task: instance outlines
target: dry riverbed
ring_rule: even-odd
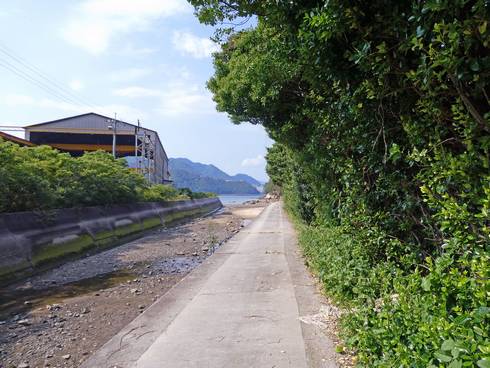
[[[110,250],[68,263],[0,290],[0,368],[76,367],[96,350],[197,266],[217,248],[259,214],[266,204],[262,200],[254,203],[229,207],[214,215],[167,229],[158,229],[141,238]]]

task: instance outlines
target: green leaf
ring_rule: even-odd
[[[480,328],[476,326],[474,326],[473,329],[475,332],[477,334],[481,336],[485,336],[485,332]]]
[[[423,290],[426,291],[430,291],[431,284],[429,279],[426,277],[422,278],[422,280],[421,285]]]
[[[454,340],[450,339],[446,340],[445,340],[441,346],[441,350],[446,351],[451,351],[455,346],[455,344]]]
[[[448,366],[448,368],[461,368],[462,366],[462,362],[458,360],[454,360],[456,361],[452,361]]]
[[[479,71],[480,69],[480,68],[479,64],[477,60],[473,60],[470,65],[470,69],[475,72]]]
[[[451,353],[454,359],[457,359],[459,357],[460,353],[467,353],[467,350],[459,347],[454,347],[451,351]]]
[[[480,34],[484,34],[486,32],[487,26],[487,21],[484,22],[478,27]]]
[[[338,345],[335,347],[335,351],[338,353],[343,353],[345,349],[344,346],[340,345]]]
[[[486,358],[480,359],[482,360],[477,361],[477,366],[481,368],[490,368],[490,360]]]
[[[453,359],[452,357],[439,352],[435,352],[434,355],[439,361],[444,362],[449,362]]]

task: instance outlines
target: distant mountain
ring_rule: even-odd
[[[169,164],[170,170],[175,169],[188,171],[189,172],[202,177],[207,177],[216,179],[229,180],[233,180],[230,176],[215,166],[210,164],[205,164],[194,162],[188,159],[184,158],[169,158]]]
[[[234,176],[230,176],[215,166],[193,162],[184,158],[169,158],[169,168],[174,185],[178,188],[188,188],[194,191],[205,192],[213,192],[219,194],[260,194],[256,187],[262,184],[255,179],[245,174],[238,174]]]
[[[256,187],[264,186],[263,185],[263,183],[248,175],[244,174],[237,174],[233,176],[232,175],[233,180],[242,181],[244,181]]]

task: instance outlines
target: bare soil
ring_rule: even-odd
[[[217,248],[259,214],[266,204],[263,200],[247,204],[229,207],[214,215],[196,220],[171,228],[158,229],[139,239],[94,255],[64,264],[56,268],[4,288],[0,289],[0,368],[67,367],[77,367],[89,356],[197,266]]]

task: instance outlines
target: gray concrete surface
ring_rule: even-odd
[[[310,319],[302,317],[318,314],[321,308],[322,300],[299,255],[294,232],[279,203],[274,203],[265,209],[259,217],[233,238],[201,266],[190,274],[106,344],[93,356],[84,363],[83,367],[193,368],[252,367],[300,368],[307,367],[336,367],[333,344],[316,325],[302,322]]]
[[[178,201],[137,203],[106,206],[71,208],[43,211],[31,211],[0,214],[0,279],[0,285],[20,279],[42,270],[51,268],[69,258],[78,258],[90,252],[100,251],[138,237],[148,230],[163,225],[168,225],[176,221],[205,215],[219,209],[223,206],[218,198],[204,198],[202,199]]]

